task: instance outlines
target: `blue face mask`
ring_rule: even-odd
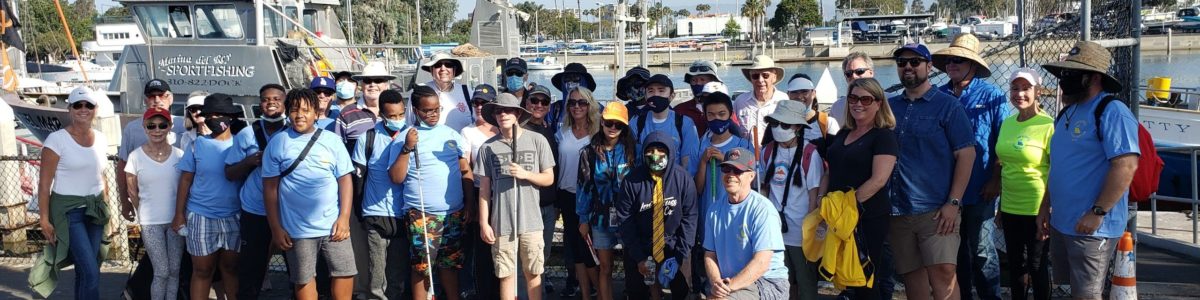
[[[514,75],[506,77],[506,81],[505,83],[507,88],[509,92],[514,92],[523,88],[524,86],[524,80],[523,76],[518,76]]]
[[[707,121],[707,125],[710,132],[711,132],[715,135],[719,135],[723,134],[728,131],[730,126],[733,123],[729,120],[714,119]]]
[[[385,127],[393,131],[397,132],[401,131],[405,128],[405,124],[403,120],[399,120],[385,119]]]
[[[335,92],[338,99],[349,99],[355,97],[355,91],[356,87],[355,83],[347,81],[343,81],[336,84]]]
[[[702,93],[704,86],[705,85],[690,85],[693,95],[699,95]]]

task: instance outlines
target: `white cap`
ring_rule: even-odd
[[[724,83],[718,81],[714,81],[708,83],[704,85],[701,92],[704,93],[709,93],[720,92],[729,95],[727,87]]]
[[[811,90],[816,89],[812,81],[808,79],[801,77],[796,77],[789,82],[787,87],[787,91],[791,92],[801,90]]]
[[[72,90],[69,95],[67,99],[67,103],[70,104],[81,101],[85,101],[90,103],[97,106],[98,102],[96,98],[95,100],[93,91],[89,88],[85,86],[79,86]]]
[[[1033,85],[1037,86],[1041,84],[1041,78],[1039,74],[1036,70],[1029,68],[1020,68],[1011,74],[1009,80],[1010,83],[1018,78],[1024,78]]]
[[[185,108],[186,107],[190,107],[196,105],[201,105],[201,107],[204,103],[205,96],[192,96],[187,99]]]
[[[109,99],[107,94],[102,91],[93,90],[85,86],[79,86],[71,91],[66,102],[70,104],[81,101],[85,101],[96,105],[96,116],[101,118],[114,116],[115,112],[112,103]]]

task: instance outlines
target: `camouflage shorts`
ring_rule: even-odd
[[[410,257],[414,271],[426,276],[429,269],[429,262],[433,263],[437,268],[448,268],[461,269],[464,254],[461,241],[463,237],[465,216],[462,210],[446,215],[425,214],[423,219],[421,211],[410,208],[407,212],[407,219],[412,245]],[[434,253],[430,261],[426,260],[430,252]],[[426,248],[426,238],[430,244]]]

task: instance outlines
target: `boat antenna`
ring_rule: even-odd
[[[84,68],[82,59],[79,55],[75,40],[74,39],[62,8],[60,0],[55,0],[54,3],[58,14],[60,18],[60,21],[63,26],[77,64],[84,81],[89,84],[92,82],[89,79],[85,68]]]

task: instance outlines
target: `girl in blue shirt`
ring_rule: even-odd
[[[580,259],[594,259],[599,267],[598,274],[587,274],[589,279],[596,278],[599,300],[613,300],[612,288],[614,249],[617,243],[617,224],[612,221],[615,214],[614,198],[619,186],[629,172],[631,164],[634,160],[635,143],[629,128],[627,107],[616,101],[608,103],[602,114],[602,129],[592,137],[590,144],[580,152],[579,173],[577,177],[576,211],[580,220],[579,230],[585,242],[594,250],[591,257]]]

